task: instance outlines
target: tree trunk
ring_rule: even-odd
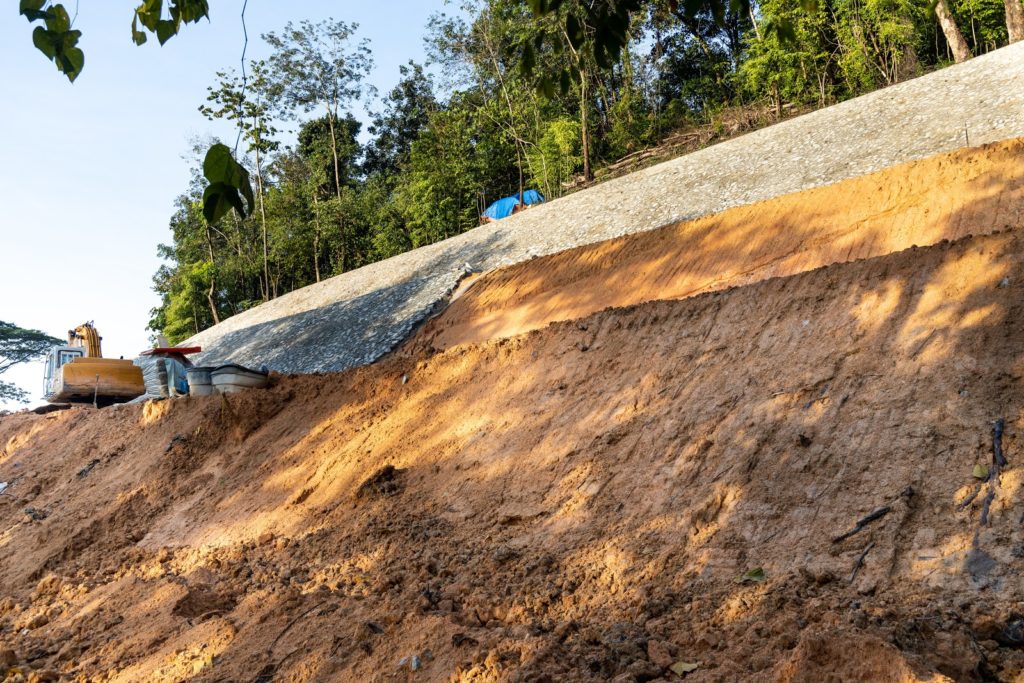
[[[591,166],[589,123],[589,105],[588,82],[586,71],[580,68],[580,111],[581,133],[581,140],[583,160],[583,173],[585,182],[590,182],[593,178]]]
[[[520,149],[520,145],[518,141],[516,141],[516,145],[517,161],[519,182],[518,183],[518,196],[520,204],[520,208],[526,208],[523,206],[524,200],[524,178],[522,157],[522,153]]]
[[[340,164],[337,149],[336,135],[334,121],[334,114],[329,111],[328,116],[329,129],[331,136],[333,165],[335,174],[336,196],[340,203],[341,199],[340,182]]]
[[[334,121],[335,117],[333,111],[329,111],[328,116],[329,127],[331,135],[333,164],[334,165],[336,192],[339,214],[340,216],[342,197],[340,186],[340,165],[338,155]],[[343,219],[339,219],[339,223],[341,250],[341,272],[345,272],[347,245]]]
[[[313,197],[314,205],[314,230],[313,253],[313,260],[316,282],[319,283],[321,278],[319,263],[319,252],[320,230],[318,206],[318,200],[314,189]]]
[[[946,0],[938,0],[935,9],[939,23],[956,63],[964,62],[972,56],[968,45],[957,25],[947,4]],[[1016,0],[1019,7],[1021,2]]]
[[[345,226],[344,217],[339,217],[339,226],[341,235],[339,259],[341,273],[347,272],[348,248],[345,231]]]
[[[1024,39],[1024,8],[1022,8],[1021,0],[1004,0],[1004,5],[1009,42],[1013,43]]]
[[[265,211],[261,159],[259,145],[259,140],[255,146],[257,190],[258,194],[262,228],[263,265],[265,286],[263,294],[264,301],[268,301],[270,297],[269,259],[268,244],[267,222]]]
[[[210,233],[210,227],[207,225],[205,234],[208,248],[208,253],[211,264],[210,286],[207,292],[207,299],[213,319],[214,324],[219,324],[220,320],[215,301],[216,282],[214,254],[212,239]]]

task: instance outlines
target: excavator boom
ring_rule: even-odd
[[[68,331],[68,340],[69,346],[80,346],[86,349],[85,357],[90,358],[102,358],[101,340],[102,340],[92,321],[89,321],[73,329]]]

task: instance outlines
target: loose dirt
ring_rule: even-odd
[[[0,418],[0,614],[0,670],[11,680],[140,681],[945,681],[1019,680],[1024,673],[1024,500],[1021,435],[1024,418],[1024,238],[1012,231],[939,243],[693,296],[598,311],[509,338],[394,354],[371,366],[335,375],[275,377],[273,387],[237,395]],[[1001,418],[1004,464],[993,456],[993,423]]]

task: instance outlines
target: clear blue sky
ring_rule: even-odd
[[[162,48],[153,37],[140,48],[131,43],[129,27],[135,1],[81,2],[75,27],[83,31],[84,71],[73,85],[31,44],[31,25],[17,14],[17,3],[5,2],[0,31],[0,319],[63,337],[68,328],[92,319],[104,337],[104,355],[133,357],[148,345],[148,313],[159,301],[151,289],[151,278],[158,266],[157,243],[170,241],[168,225],[174,198],[186,188],[190,172],[182,157],[194,136],[212,134],[234,139],[229,126],[207,122],[197,111],[217,70],[238,66],[242,48],[241,0],[212,0],[211,21],[189,26]],[[377,65],[369,81],[384,94],[397,82],[399,66],[411,59],[424,62],[423,37],[429,14],[446,9],[442,0],[367,2],[249,0],[246,16],[250,57],[267,56],[259,34],[280,29],[290,20],[335,18],[359,23],[359,37],[369,37]],[[37,400],[41,391],[41,363],[10,370],[1,377],[29,389]],[[71,12],[76,0],[64,1]]]

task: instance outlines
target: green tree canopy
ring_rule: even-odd
[[[0,375],[16,365],[35,360],[45,355],[50,347],[62,344],[61,340],[50,336],[38,330],[22,328],[12,323],[0,321]],[[11,383],[0,381],[0,401],[8,401],[27,402],[27,392]]]

